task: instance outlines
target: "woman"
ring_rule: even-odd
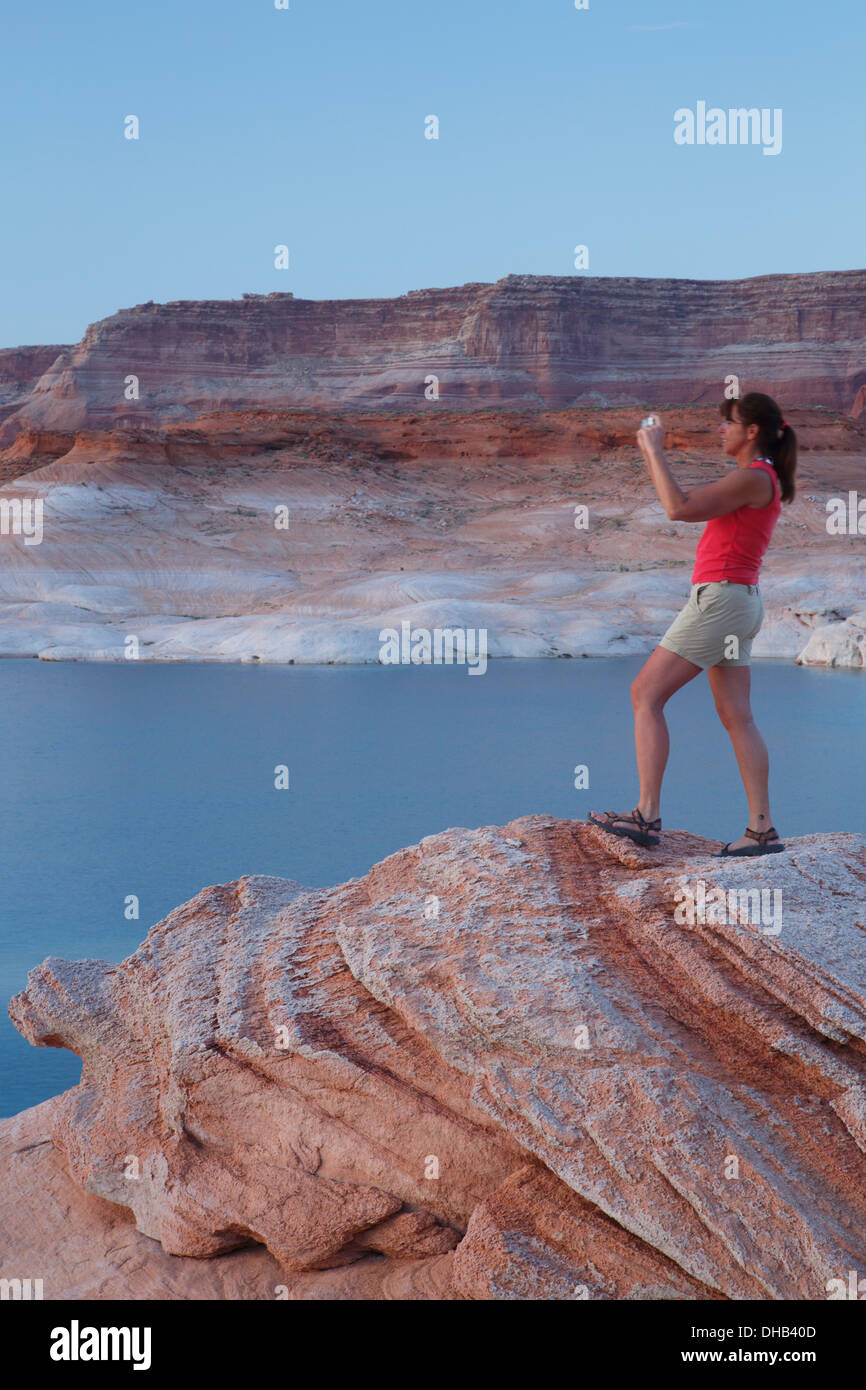
[[[633,813],[590,813],[589,819],[610,832],[645,845],[658,844],[661,785],[669,751],[669,735],[662,710],[670,696],[706,669],[718,714],[732,741],[749,806],[749,824],[742,838],[723,847],[724,856],[754,856],[784,850],[771,818],[768,791],[768,753],[750,709],[750,644],[762,625],[764,610],[758,586],[759,570],[783,502],[793,500],[797,452],[796,436],[772,398],[753,391],[739,400],[722,403],[724,451],[738,466],[720,479],[684,492],[672,475],[662,449],[664,431],[658,415],[647,418],[636,436],[659,499],[672,520],[707,522],[698,545],[688,601],[637,676],[631,687],[640,796]]]

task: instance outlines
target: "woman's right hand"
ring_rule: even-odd
[[[647,417],[637,432],[637,440],[638,446],[645,457],[649,454],[659,455],[663,451],[664,427],[660,415],[654,414]]]

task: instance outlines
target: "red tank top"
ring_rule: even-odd
[[[726,581],[757,586],[761,565],[781,510],[781,492],[777,473],[768,459],[756,459],[748,467],[760,468],[772,477],[774,489],[773,499],[762,508],[743,506],[707,522],[697,548],[691,584]]]

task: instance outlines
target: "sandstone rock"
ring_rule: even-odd
[[[283,880],[257,877],[206,890],[152,929],[142,946],[123,963],[45,961],[9,1008],[17,1028],[36,1045],[67,1046],[83,1058],[82,1083],[63,1096],[0,1127],[16,1156],[16,1259],[26,1246],[27,1212],[43,1201],[41,1171],[50,1171],[51,1210],[68,1207],[75,1227],[54,1260],[50,1220],[35,1221],[30,1260],[50,1267],[53,1292],[123,1285],[120,1250],[133,1252],[128,1297],[142,1296],[174,1255],[167,1296],[272,1297],[276,1270],[288,1297],[824,1299],[827,1281],[866,1265],[866,945],[862,901],[866,838],[840,834],[793,839],[785,854],[754,861],[719,861],[710,842],[682,833],[665,834],[661,858],[582,824],[532,815],[505,827],[434,834],[339,888],[306,892]],[[723,910],[681,912],[721,887]],[[87,1231],[102,1233],[89,1256],[81,1246]]]
[[[716,400],[726,375],[736,373],[749,388],[762,387],[788,401],[852,412],[866,379],[866,270],[766,277],[735,281],[511,275],[495,283],[416,291],[390,300],[311,301],[284,294],[246,297],[238,301],[189,301],[139,305],[90,326],[80,344],[61,350],[20,407],[0,427],[0,443],[11,443],[22,428],[73,430],[92,425],[123,427],[182,419],[215,409],[286,408],[425,409],[425,380],[431,373],[439,379],[441,395],[431,409],[638,405],[649,399],[681,403]],[[139,380],[140,400],[125,400],[125,383],[131,373]]]
[[[330,1270],[296,1274],[284,1272],[264,1246],[256,1245],[205,1260],[183,1259],[166,1253],[157,1242],[139,1233],[127,1209],[89,1194],[71,1179],[50,1139],[57,1099],[0,1122],[0,1164],[3,1174],[3,1192],[0,1201],[0,1277],[41,1279],[44,1300],[209,1300],[238,1299],[262,1301],[433,1299],[450,1298],[450,1256],[391,1259],[361,1251],[355,1262]]]
[[[0,536],[0,654],[56,659],[125,660],[127,634],[139,637],[140,659],[292,662],[378,662],[380,630],[408,621],[415,627],[482,627],[491,657],[606,656],[649,652],[686,599],[699,526],[667,522],[634,449],[635,410],[320,416],[309,412],[218,414],[145,432],[83,430],[74,435],[22,435],[0,462],[17,474],[3,489],[4,498],[42,499],[45,538],[31,547],[21,535]],[[826,497],[861,485],[866,425],[816,409],[789,411],[802,445],[800,494],[782,516],[761,578],[767,618],[753,650],[756,657],[795,659],[819,627],[844,622],[866,604],[862,537],[827,537]],[[688,487],[719,476],[718,411],[708,406],[665,412],[677,474]],[[277,507],[289,508],[290,526],[274,528]],[[857,659],[856,646],[843,644],[834,660]],[[574,527],[578,505],[588,508],[588,528]]]
[[[16,411],[29,396],[42,376],[51,369],[59,355],[72,350],[64,345],[30,346],[0,349],[0,422]]]
[[[543,1168],[528,1165],[512,1174],[492,1196],[476,1206],[454,1259],[450,1287],[455,1295],[464,1299],[681,1299],[704,1300],[716,1296],[670,1261],[660,1261],[657,1253],[564,1186]]]
[[[798,658],[798,664],[852,667],[866,667],[866,609],[852,614],[848,619],[818,626]]]

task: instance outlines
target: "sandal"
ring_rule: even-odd
[[[630,813],[617,813],[606,811],[602,813],[614,821],[626,822],[636,827],[636,829],[630,829],[626,826],[618,827],[613,824],[599,820],[590,813],[587,818],[590,822],[616,836],[627,838],[644,847],[648,847],[659,843],[659,835],[652,835],[648,832],[661,830],[661,818],[650,822],[645,819],[637,807]]]
[[[786,847],[779,839],[778,834],[773,826],[765,831],[757,831],[747,828],[743,835],[757,842],[756,846],[748,846],[731,850],[728,844],[724,846],[719,857],[755,857],[770,853],[775,853],[784,851]],[[768,843],[774,839],[779,843]]]

